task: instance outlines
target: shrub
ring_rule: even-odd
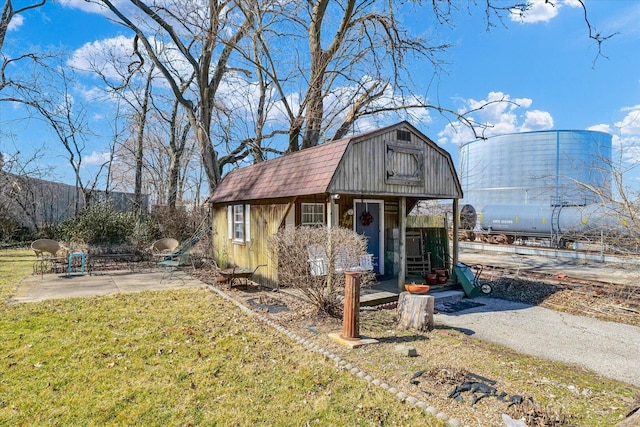
[[[149,248],[155,240],[165,237],[172,237],[182,242],[191,237],[207,217],[205,208],[192,210],[178,209],[172,212],[165,209],[159,208],[148,214],[138,215],[132,212],[120,212],[107,202],[89,206],[77,216],[67,220],[57,226],[48,227],[46,235],[39,236],[71,243],[82,244],[100,248],[120,246],[124,249],[130,249],[143,250]],[[197,252],[206,254],[210,253],[211,239],[203,237],[197,245]]]
[[[134,213],[130,212],[119,212],[109,203],[99,203],[86,208],[76,217],[65,221],[59,225],[57,234],[62,240],[90,244],[115,244],[128,243],[130,238],[133,233],[137,219]]]
[[[32,235],[30,231],[27,227],[22,226],[19,222],[12,218],[8,216],[3,216],[0,213],[0,242],[6,243],[9,242],[23,242],[31,239]]]
[[[310,302],[316,306],[318,310],[331,316],[340,316],[342,309],[339,297],[344,288],[345,280],[344,271],[359,267],[360,257],[367,255],[367,247],[365,238],[349,229],[336,227],[329,229],[325,227],[300,227],[295,229],[281,230],[270,238],[270,245],[278,267],[278,281],[280,286],[298,289],[303,292]],[[361,286],[365,286],[374,280],[375,276],[373,272],[364,272],[361,276]]]

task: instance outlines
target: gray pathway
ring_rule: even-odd
[[[206,286],[201,282],[182,272],[176,272],[175,277],[170,280],[161,281],[163,272],[142,272],[114,271],[107,274],[93,275],[79,275],[75,274],[68,278],[65,274],[45,274],[44,276],[36,275],[29,276],[18,284],[15,294],[10,298],[9,303],[32,302],[54,299],[101,296],[119,293],[139,292],[147,290],[159,290],[191,287]]]
[[[451,314],[441,313],[435,315],[435,323],[458,329],[479,339],[499,344],[525,354],[584,367],[605,377],[640,386],[640,328],[633,326],[568,314],[544,308],[487,297],[479,297],[473,300],[485,305]]]
[[[435,319],[442,324],[464,330],[475,337],[511,348],[519,352],[543,358],[581,366],[606,377],[640,386],[640,328],[628,325],[568,314],[540,307],[479,296],[474,300],[486,305],[453,314],[438,314]],[[640,285],[640,272],[637,266],[522,255],[514,255],[506,253],[480,252],[465,249],[460,252],[460,260],[468,264],[501,265],[517,269],[521,272],[532,271],[555,275],[562,273],[574,278],[591,279],[614,283],[633,285]]]

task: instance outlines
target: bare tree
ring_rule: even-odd
[[[161,109],[156,107],[157,119],[163,124],[161,129],[168,129],[168,132],[161,133],[168,136],[168,141],[163,141],[160,132],[156,132],[155,139],[167,149],[168,165],[168,169],[166,177],[168,177],[167,198],[167,203],[170,211],[175,210],[177,203],[183,199],[183,193],[184,181],[187,175],[188,163],[190,156],[184,156],[191,132],[191,128],[189,122],[184,120],[184,116],[180,114],[181,112],[181,107],[178,101],[174,100],[171,105],[170,111],[165,112]],[[159,181],[163,179],[163,176],[158,176]],[[182,86],[186,87],[190,84],[188,82]]]
[[[107,162],[103,163],[96,174],[88,178],[83,177],[82,172],[84,154],[87,142],[87,138],[90,134],[86,120],[86,105],[73,96],[71,89],[73,78],[63,65],[44,68],[36,68],[36,74],[32,76],[32,83],[29,87],[21,86],[16,89],[16,96],[5,99],[26,105],[53,130],[58,140],[66,152],[69,164],[74,173],[77,191],[76,204],[76,214],[84,206],[89,205],[103,170],[107,166]]]
[[[134,197],[134,209],[136,213],[140,214],[142,209],[142,176],[144,156],[144,139],[151,94],[151,85],[154,67],[152,66],[148,71],[140,105],[140,110],[137,115],[137,133],[135,155],[135,174]]]
[[[91,0],[108,8],[120,23],[132,31],[144,51],[162,75],[186,114],[199,146],[200,157],[211,190],[217,185],[225,165],[234,165],[250,156],[259,162],[269,149],[265,141],[286,132],[289,136],[288,150],[293,151],[344,136],[353,131],[359,119],[367,116],[382,117],[389,113],[408,114],[432,110],[470,127],[478,137],[482,136],[483,124],[474,122],[470,112],[464,113],[428,101],[426,95],[417,95],[408,65],[410,58],[425,61],[436,77],[441,70],[440,54],[450,48],[449,44],[405,28],[397,17],[400,4],[381,0],[349,0],[339,3],[323,0],[313,2],[240,0],[210,1],[204,7],[195,1],[177,2],[132,0],[127,6],[108,0]],[[255,84],[258,89],[251,123],[244,118],[241,130],[234,119],[237,112],[218,94],[222,84],[228,82],[229,76],[246,79],[246,84]],[[433,28],[432,35],[455,23],[458,4],[449,0],[411,2],[411,7],[425,16],[425,25]],[[531,6],[531,1],[486,1],[467,3],[468,12],[479,13],[483,6],[488,29],[513,12],[526,13]],[[276,103],[288,122],[288,129],[267,123]],[[194,84],[185,92],[177,76],[194,74]],[[590,35],[600,42],[607,39],[590,28]]]
[[[116,105],[114,118],[112,122],[112,130],[111,141],[109,145],[109,158],[106,164],[106,174],[104,191],[108,200],[113,184],[113,169],[116,150],[121,139],[125,131],[120,127],[121,107],[121,103],[118,101]]]
[[[214,189],[221,178],[222,166],[210,137],[211,121],[215,105],[216,93],[228,69],[231,55],[236,46],[249,32],[253,23],[253,14],[247,12],[252,10],[254,1],[245,0],[241,9],[234,1],[208,1],[205,8],[196,2],[146,2],[135,0],[131,2],[142,16],[132,16],[109,0],[95,0],[105,6],[114,14],[120,23],[134,32],[148,55],[165,78],[179,103],[184,108],[199,145],[200,153],[210,189]],[[173,54],[179,57],[195,76],[193,98],[184,93],[166,58],[160,54],[164,47],[157,47],[169,43],[174,46]],[[154,27],[154,40],[142,25]],[[164,37],[164,43],[160,42]]]
[[[280,286],[297,289],[322,313],[338,317],[342,313],[339,296],[345,282],[345,272],[359,267],[361,257],[367,254],[365,239],[352,230],[339,227],[328,228],[324,227],[300,227],[293,229],[282,229],[268,238],[271,250],[270,256],[278,266],[278,280]],[[364,287],[374,280],[376,274],[371,271],[361,271],[361,280],[360,285]]]
[[[190,127],[178,102],[163,96],[153,96],[145,125],[143,170],[142,171],[142,189],[151,195],[154,203],[163,205],[168,204],[171,211],[184,200],[185,182],[193,180],[198,181],[200,172],[199,163],[193,159],[197,152]],[[115,155],[117,160],[115,167],[119,183],[124,188],[131,188],[136,172],[135,152],[139,146],[137,142],[137,123],[134,119],[129,121],[130,135],[119,142]]]
[[[46,1],[47,0],[43,0],[39,2],[35,2],[32,4],[17,8],[18,9],[14,8],[13,0],[5,0],[2,9],[2,13],[0,16],[0,53],[2,53],[5,39],[9,26],[11,22],[16,16],[25,12],[29,10],[37,8],[45,5]]]
[[[15,225],[19,224],[35,229],[37,233],[41,224],[41,219],[46,219],[40,201],[39,192],[42,191],[39,184],[47,176],[51,175],[51,170],[42,168],[42,161],[45,156],[45,148],[39,147],[29,158],[23,158],[19,150],[15,149],[13,154],[3,157],[3,163],[0,169],[0,205],[2,213],[0,219],[3,223]],[[7,235],[8,230],[4,230]]]
[[[584,223],[589,226],[584,232],[576,236],[572,236],[573,240],[582,240],[602,244],[604,248],[626,254],[636,255],[640,250],[640,191],[637,186],[637,179],[640,169],[640,162],[637,157],[640,147],[636,142],[621,138],[621,144],[613,156],[594,159],[594,172],[610,178],[610,182],[605,182],[602,186],[583,181],[573,182],[577,187],[590,194],[596,202],[591,207],[583,216]]]
[[[0,93],[7,87],[20,87],[28,83],[24,83],[18,78],[9,75],[9,70],[17,68],[15,65],[26,60],[29,60],[37,63],[48,57],[52,56],[49,54],[40,54],[32,52],[22,53],[13,57],[5,54],[4,48],[4,44],[9,27],[12,21],[15,17],[28,11],[45,5],[46,0],[39,1],[19,8],[15,8],[12,0],[5,0],[2,9],[0,17]],[[0,102],[4,100],[0,97]]]
[[[371,0],[361,1],[351,0],[339,3],[323,0],[311,2],[297,2],[283,3],[282,16],[278,20],[266,21],[256,17],[255,37],[264,53],[258,57],[259,65],[269,80],[268,84],[277,94],[281,107],[289,122],[289,152],[316,145],[322,141],[338,139],[353,131],[358,120],[364,117],[378,117],[392,113],[404,115],[431,110],[443,115],[451,122],[459,122],[471,129],[477,137],[482,137],[487,124],[475,122],[472,117],[474,110],[463,113],[435,102],[429,102],[426,96],[418,96],[410,75],[415,71],[408,68],[410,58],[422,61],[437,79],[444,65],[440,57],[451,46],[434,36],[428,37],[402,26],[402,22],[396,18],[400,8],[409,6],[402,3]],[[411,2],[416,14],[424,16],[425,27],[432,27],[431,34],[440,35],[439,28],[446,29],[455,25],[456,13],[479,13],[483,9],[488,30],[512,14],[526,14],[532,6],[530,1],[494,1],[459,3],[443,0]],[[600,44],[612,36],[603,36],[593,30],[586,16],[586,6],[582,3],[590,36]],[[281,52],[284,38],[288,41],[285,52]],[[300,74],[304,76],[303,80],[294,77]]]

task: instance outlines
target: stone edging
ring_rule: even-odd
[[[431,414],[445,422],[451,427],[461,427],[461,422],[455,418],[451,418],[443,412],[423,401],[398,390],[393,386],[374,378],[354,365],[342,359],[337,355],[325,349],[309,340],[299,336],[273,321],[258,313],[241,303],[214,285],[208,285],[208,288],[216,293],[223,298],[231,302],[245,312],[259,319],[259,320],[307,348],[321,354],[334,362],[336,366],[349,372],[353,375],[359,378],[383,389],[394,395],[397,399],[408,404],[419,408]]]

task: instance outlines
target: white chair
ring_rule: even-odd
[[[31,249],[35,252],[36,258],[33,265],[34,274],[39,270],[43,276],[45,271],[53,270],[57,272],[59,270],[64,271],[67,260],[66,253],[68,249],[58,241],[50,239],[39,239],[32,242]]]

